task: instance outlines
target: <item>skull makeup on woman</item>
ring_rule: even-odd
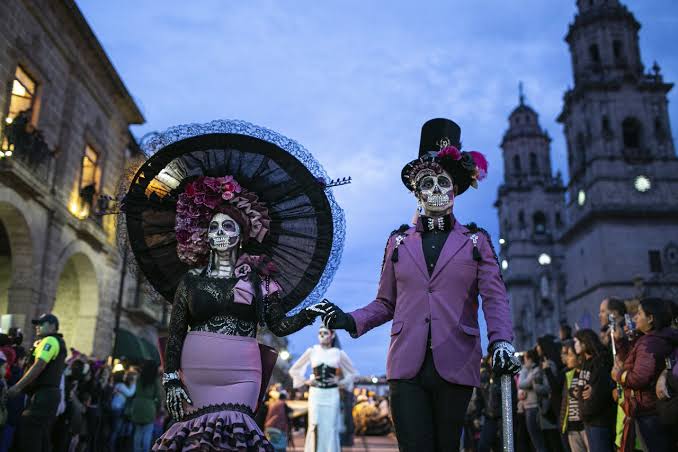
[[[325,265],[342,251],[335,241],[334,224],[343,225],[343,217],[331,194],[304,163],[290,155],[291,151],[274,143],[243,134],[243,122],[215,122],[200,127],[203,134],[172,142],[176,135],[174,129],[164,137],[167,145],[152,156],[139,170],[126,197],[125,209],[130,244],[140,267],[155,290],[173,302],[164,359],[163,384],[165,388],[167,409],[176,422],[155,442],[154,450],[192,450],[197,449],[269,451],[273,448],[252,418],[260,403],[275,361],[275,351],[259,345],[256,339],[258,328],[265,325],[276,336],[286,336],[311,324],[324,310],[325,302],[318,301],[332,277],[333,269],[327,274]],[[308,154],[312,168],[321,168]],[[294,143],[288,139],[279,138],[279,143]],[[263,130],[248,124],[246,130]],[[222,127],[232,128],[234,133],[225,133]],[[294,315],[286,313],[299,305]],[[217,131],[205,132],[219,126]]]
[[[339,346],[336,333],[323,325],[318,329],[318,344],[307,349],[289,370],[295,388],[299,388],[305,385],[309,385],[308,408],[308,424],[305,443],[304,452],[314,452],[320,450],[327,452],[340,452],[340,429],[342,422],[340,406],[340,390],[352,391],[354,378],[357,374],[348,356]],[[311,370],[310,376],[306,378],[306,372],[310,364]]]

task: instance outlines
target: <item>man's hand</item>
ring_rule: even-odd
[[[352,333],[356,333],[356,326],[353,317],[346,313],[334,304],[326,300],[323,300],[327,302],[324,315],[322,316],[322,320],[325,326],[330,329],[342,329]]]
[[[187,393],[180,380],[173,380],[165,383],[166,397],[166,407],[171,416],[175,420],[180,420],[185,414],[183,404],[184,401],[190,405],[192,402]]]
[[[582,396],[582,399],[586,400],[590,399],[592,393],[592,389],[590,385],[588,385],[588,384],[584,386],[581,396]]]
[[[325,299],[322,301],[306,307],[304,310],[312,316],[318,316],[325,315],[333,304]]]
[[[498,376],[506,374],[511,375],[517,374],[521,367],[519,359],[515,355],[515,350],[511,343],[507,341],[503,341],[495,341],[490,347],[492,358],[493,373]]]

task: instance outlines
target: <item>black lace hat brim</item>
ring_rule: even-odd
[[[178,283],[189,268],[177,257],[175,229],[176,203],[186,184],[200,176],[219,176],[232,175],[241,186],[254,193],[266,204],[271,219],[270,230],[261,244],[251,239],[242,251],[252,255],[268,255],[280,270],[276,277],[284,292],[284,302],[288,310],[305,300],[320,281],[333,249],[333,214],[324,186],[296,157],[275,144],[256,137],[234,133],[210,133],[183,139],[163,147],[143,164],[132,181],[124,202],[129,241],[139,267],[154,288],[171,303]]]

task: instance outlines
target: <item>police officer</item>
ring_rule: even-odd
[[[58,407],[61,399],[60,382],[64,371],[66,354],[66,346],[62,337],[58,332],[59,322],[57,317],[51,314],[44,314],[37,319],[31,320],[36,329],[36,339],[31,354],[32,362],[22,378],[12,387],[8,391],[8,397],[15,397],[25,393],[28,397],[28,401],[19,421],[14,448],[23,452],[50,450],[50,429],[56,418]]]

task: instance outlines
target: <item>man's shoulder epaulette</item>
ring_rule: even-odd
[[[384,254],[384,258],[382,262],[382,272],[384,266],[386,257],[388,250],[388,243],[395,235],[395,242],[394,249],[391,256],[391,262],[398,262],[398,247],[406,235],[404,233],[411,227],[406,224],[402,224],[400,227],[392,231],[387,242]]]
[[[469,230],[469,234],[476,236],[476,238],[474,241],[474,259],[479,260],[480,256],[476,251],[477,250],[477,234],[482,233],[485,237],[493,253],[495,259],[499,265],[498,255],[495,250],[489,233],[486,229],[479,227],[474,221],[464,226]]]
[[[393,235],[401,234],[408,230],[410,227],[410,226],[406,224],[402,224],[400,227],[392,231],[389,237],[389,238],[395,236]]]

